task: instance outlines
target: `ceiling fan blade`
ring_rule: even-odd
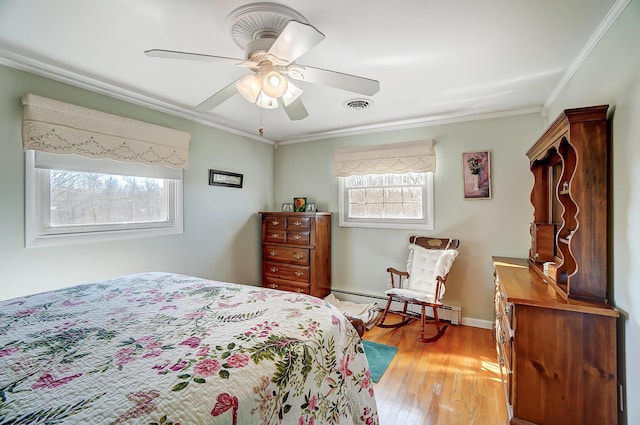
[[[302,81],[320,84],[370,96],[378,92],[380,87],[379,81],[344,73],[306,66],[296,64],[288,70],[288,74],[291,78]]]
[[[203,111],[207,111],[211,110],[215,108],[230,98],[238,92],[236,86],[236,85],[239,80],[236,80],[207,99],[195,107],[198,110]]]
[[[313,26],[292,20],[288,22],[287,26],[285,27],[269,49],[268,54],[286,62],[290,63],[294,61],[313,47],[326,37]]]
[[[213,62],[224,62],[239,66],[248,67],[254,67],[259,65],[255,62],[241,59],[224,57],[204,54],[188,52],[176,51],[160,49],[152,49],[144,52],[147,56],[152,57],[186,60],[191,60]]]
[[[297,99],[288,105],[284,106],[284,109],[290,119],[294,121],[296,120],[300,120],[305,118],[309,115],[307,110],[302,102],[301,98],[297,98]],[[282,106],[285,102],[280,99]]]

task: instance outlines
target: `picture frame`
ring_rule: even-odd
[[[490,153],[489,150],[481,151],[465,152],[462,154],[463,176],[463,183],[464,199],[476,200],[479,199],[491,199]]]
[[[219,170],[209,169],[209,185],[214,186],[221,186],[237,188],[243,188],[243,174],[228,172]]]
[[[294,204],[292,203],[282,203],[282,212],[293,212],[294,210]]]
[[[293,202],[294,212],[305,212],[306,209],[307,199],[306,197],[294,197]]]
[[[305,212],[316,212],[316,204],[314,203],[307,203],[306,205]]]

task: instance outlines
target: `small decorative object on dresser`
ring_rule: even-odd
[[[489,151],[478,151],[476,152],[469,152],[463,153],[463,161],[464,199],[491,199],[490,162]]]
[[[326,297],[331,291],[331,213],[327,212],[318,213],[304,212],[259,212],[262,216],[262,286],[282,290],[308,294],[321,298]]]
[[[307,199],[306,197],[295,197],[293,201],[294,208],[294,212],[305,212]]]
[[[285,212],[293,212],[294,210],[294,208],[293,203],[283,203],[282,206],[282,211]]]
[[[314,203],[307,203],[305,211],[308,212],[315,212],[316,210],[316,204]]]

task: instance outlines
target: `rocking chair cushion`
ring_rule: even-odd
[[[437,276],[445,277],[448,273],[459,251],[452,249],[437,250],[427,249],[415,244],[409,244],[410,253],[407,262],[407,270],[409,273],[409,277],[403,285],[403,289],[425,293],[428,298],[429,294],[433,301],[439,284]],[[445,291],[444,285],[441,286],[438,301],[440,301]]]
[[[428,292],[417,291],[409,289],[397,288],[392,288],[385,291],[386,296],[396,296],[400,297],[430,304],[436,303],[434,298],[434,294],[426,293]]]

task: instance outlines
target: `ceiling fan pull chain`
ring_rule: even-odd
[[[260,124],[258,130],[259,135],[262,136],[263,136],[264,132],[264,128],[262,122],[263,111],[262,113],[263,108],[259,108],[260,120]]]

